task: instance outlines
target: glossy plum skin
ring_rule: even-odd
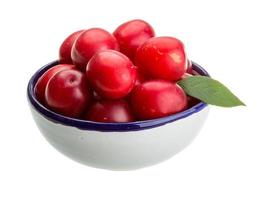
[[[134,86],[136,78],[136,70],[132,63],[126,56],[119,52],[112,50],[106,50],[95,54],[89,62],[86,68],[86,73],[89,81],[93,89],[102,97],[109,99],[117,99],[125,97],[132,89]]]
[[[186,73],[190,74],[194,74],[193,73],[192,63],[191,60],[187,59],[187,68]]]
[[[114,32],[113,34],[116,38],[118,42],[120,47],[120,51],[130,58],[133,62],[134,60],[136,51],[139,46],[140,46],[149,39],[155,36],[155,33],[151,25],[146,22],[142,20],[136,19],[137,20],[132,20],[124,23],[119,26]]]
[[[179,80],[186,71],[187,60],[185,52],[183,43],[179,40],[175,38],[171,37],[156,37],[150,39],[137,49],[135,61],[137,66],[149,76],[153,78],[166,80],[175,81]]]
[[[45,97],[47,105],[54,111],[65,116],[78,118],[82,114],[89,103],[91,97],[91,93],[87,84],[86,78],[85,74],[77,70],[71,69],[69,70],[64,70],[59,72],[52,77],[49,81],[46,88]]]
[[[74,65],[66,64],[59,64],[47,70],[38,80],[36,84],[34,89],[35,93],[36,96],[39,101],[44,104],[45,102],[45,92],[46,86],[50,79],[51,78],[57,73],[63,70],[71,69],[75,69],[76,67]]]
[[[124,100],[101,100],[96,102],[89,107],[88,111],[83,118],[87,120],[99,122],[130,122],[134,120],[133,116],[130,110],[128,103]]]
[[[136,75],[135,86],[136,86],[142,83],[147,79],[144,75],[139,69],[136,65],[135,67],[136,71]]]
[[[79,30],[81,31],[77,31],[73,33],[66,38],[61,45],[59,49],[59,59],[60,63],[73,64],[73,62],[71,56],[71,50],[73,45],[75,41],[78,37],[84,30]]]
[[[132,109],[137,119],[141,120],[145,120],[157,118],[167,116],[181,111],[187,108],[187,97],[185,93],[182,88],[175,83],[173,83],[163,80],[151,80],[145,82],[142,84],[137,86],[133,91],[130,98],[131,104]]]
[[[83,70],[85,70],[85,68],[88,62],[93,55],[99,51],[110,49],[115,50],[119,50],[119,46],[114,36],[105,30],[100,28],[92,28],[87,30],[80,34],[80,35],[75,42],[72,48],[71,55],[74,64]]]

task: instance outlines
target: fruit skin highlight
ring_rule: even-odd
[[[130,110],[128,103],[124,100],[101,100],[94,103],[94,104],[89,107],[88,111],[83,118],[87,120],[99,122],[130,122],[134,120],[133,116]]]
[[[64,70],[70,69],[74,69],[77,68],[73,65],[67,64],[59,64],[47,70],[38,80],[36,84],[34,89],[35,93],[35,94],[37,98],[41,103],[45,104],[45,92],[46,86],[50,79],[57,73]]]
[[[77,118],[82,114],[89,103],[91,98],[91,92],[88,86],[85,74],[77,70],[70,69],[68,70],[64,70],[59,72],[52,77],[49,81],[46,88],[45,97],[47,105],[54,111],[55,111],[66,116]]]
[[[155,36],[155,33],[151,25],[146,22],[142,20],[136,19],[137,20],[132,20],[124,23],[119,26],[118,27],[114,32],[113,34],[116,38],[118,42],[120,47],[120,51],[130,58],[134,63],[135,54],[138,47],[140,46],[149,39]]]
[[[162,79],[171,81],[175,81],[179,80],[186,71],[187,65],[187,60],[185,51],[183,43],[179,40],[175,38],[171,37],[156,37],[150,39],[137,49],[135,61],[137,66],[149,76],[156,79]]]
[[[89,62],[86,68],[86,74],[90,83],[92,87],[101,97],[109,99],[117,99],[122,98],[129,94],[133,88],[135,83],[136,77],[136,71],[135,67],[130,60],[126,56],[119,52],[112,50],[106,50],[95,54]]]
[[[187,107],[187,97],[185,93],[181,87],[175,83],[173,83],[163,80],[151,80],[139,85],[135,87],[131,95],[130,101],[132,109],[137,119],[142,120],[152,119],[167,116],[179,112],[183,110]]]
[[[92,28],[87,30],[80,34],[80,35],[75,42],[72,48],[71,52],[71,56],[74,64],[79,67],[82,71],[84,71],[87,64],[93,55],[99,51],[110,49],[117,50],[119,50],[119,46],[114,36],[105,30],[100,28]]]
[[[59,49],[59,59],[60,63],[73,64],[73,62],[71,56],[71,50],[73,45],[75,41],[78,37],[84,30],[79,30],[81,31],[77,31],[73,33],[66,38],[61,45]]]

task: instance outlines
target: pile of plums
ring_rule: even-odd
[[[100,28],[93,28],[85,30],[81,30],[73,33],[66,38],[60,46],[59,55],[60,60],[59,64],[49,69],[39,78],[35,87],[35,93],[38,100],[51,110],[59,114],[74,118],[100,122],[127,122],[152,119],[163,117],[182,111],[197,102],[192,98],[187,96],[183,90],[176,82],[181,79],[192,74],[191,62],[187,59],[183,43],[179,40],[173,37],[156,37],[153,29],[150,24],[142,20],[131,20],[119,26],[112,34],[105,30]]]

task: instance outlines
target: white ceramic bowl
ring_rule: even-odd
[[[196,136],[206,120],[209,110],[208,105],[202,102],[187,110],[176,114],[158,119],[125,123],[102,123],[80,120],[67,117],[58,114],[45,107],[35,98],[34,87],[39,77],[48,69],[59,63],[56,61],[46,65],[36,72],[29,81],[27,93],[29,105],[31,109],[32,115],[39,129],[50,144],[59,151],[72,159],[84,164],[95,167],[116,170],[127,170],[136,169],[156,164],[169,158],[185,148]],[[192,64],[195,71],[202,75],[209,76],[205,70],[195,63]]]

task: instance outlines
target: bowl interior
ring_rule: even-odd
[[[84,130],[93,130],[109,132],[114,131],[139,131],[139,130],[152,128],[176,121],[189,116],[204,109],[208,104],[201,102],[194,106],[188,109],[178,113],[164,117],[156,119],[123,123],[109,123],[95,122],[77,119],[64,116],[54,112],[49,109],[42,104],[37,100],[34,92],[34,88],[37,81],[42,74],[50,68],[58,64],[58,61],[53,61],[39,69],[31,78],[28,84],[27,93],[29,103],[33,106],[34,109],[46,118],[51,121],[57,123],[78,128]],[[201,67],[201,66],[194,62],[192,62],[193,70],[199,74],[205,76],[209,76],[208,72]]]

